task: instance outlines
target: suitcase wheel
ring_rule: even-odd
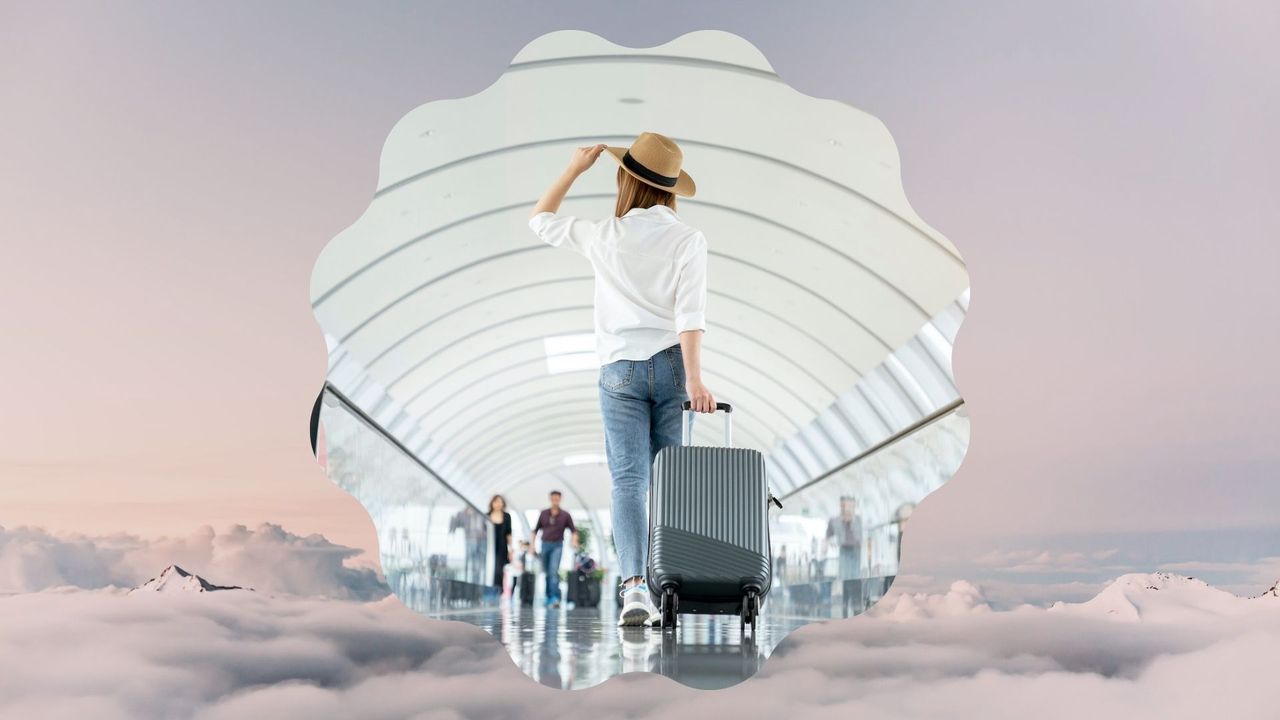
[[[752,636],[755,636],[757,628],[757,621],[760,609],[760,603],[758,594],[754,590],[750,590],[744,597],[740,618],[740,633],[745,634],[746,626],[750,625]]]
[[[678,596],[673,588],[668,587],[664,590],[661,600],[660,612],[662,629],[675,629],[677,625]]]

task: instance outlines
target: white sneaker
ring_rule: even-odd
[[[617,626],[643,626],[652,624],[654,616],[660,618],[660,612],[653,606],[646,583],[642,582],[638,584],[620,591],[620,595],[623,599],[623,605]]]

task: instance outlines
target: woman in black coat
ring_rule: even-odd
[[[510,515],[506,510],[505,498],[501,495],[494,495],[489,504],[488,517],[494,528],[495,565],[494,569],[493,584],[498,587],[500,591],[504,588],[504,568],[511,560],[512,520]]]

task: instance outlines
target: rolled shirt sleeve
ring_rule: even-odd
[[[585,255],[598,232],[599,222],[567,215],[561,215],[548,211],[544,211],[533,216],[528,223],[533,232],[547,244],[558,247],[563,246]]]
[[[704,236],[700,232],[695,238],[680,270],[677,280],[675,307],[675,324],[677,333],[696,330],[706,330],[705,317],[707,294],[707,248]]]

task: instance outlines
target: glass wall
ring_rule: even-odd
[[[884,595],[898,572],[902,536],[912,510],[924,497],[951,478],[965,455],[969,436],[969,424],[961,405],[850,465],[783,497],[784,509],[773,511],[771,530],[775,583],[767,611],[809,617],[846,617],[860,613]]]
[[[327,473],[330,479],[358,499],[369,512],[378,532],[380,560],[389,586],[409,606],[423,613],[498,602],[498,591],[494,581],[493,527],[481,509],[474,507],[408,455],[406,451],[379,431],[330,390],[324,392],[320,421],[324,427]]]

